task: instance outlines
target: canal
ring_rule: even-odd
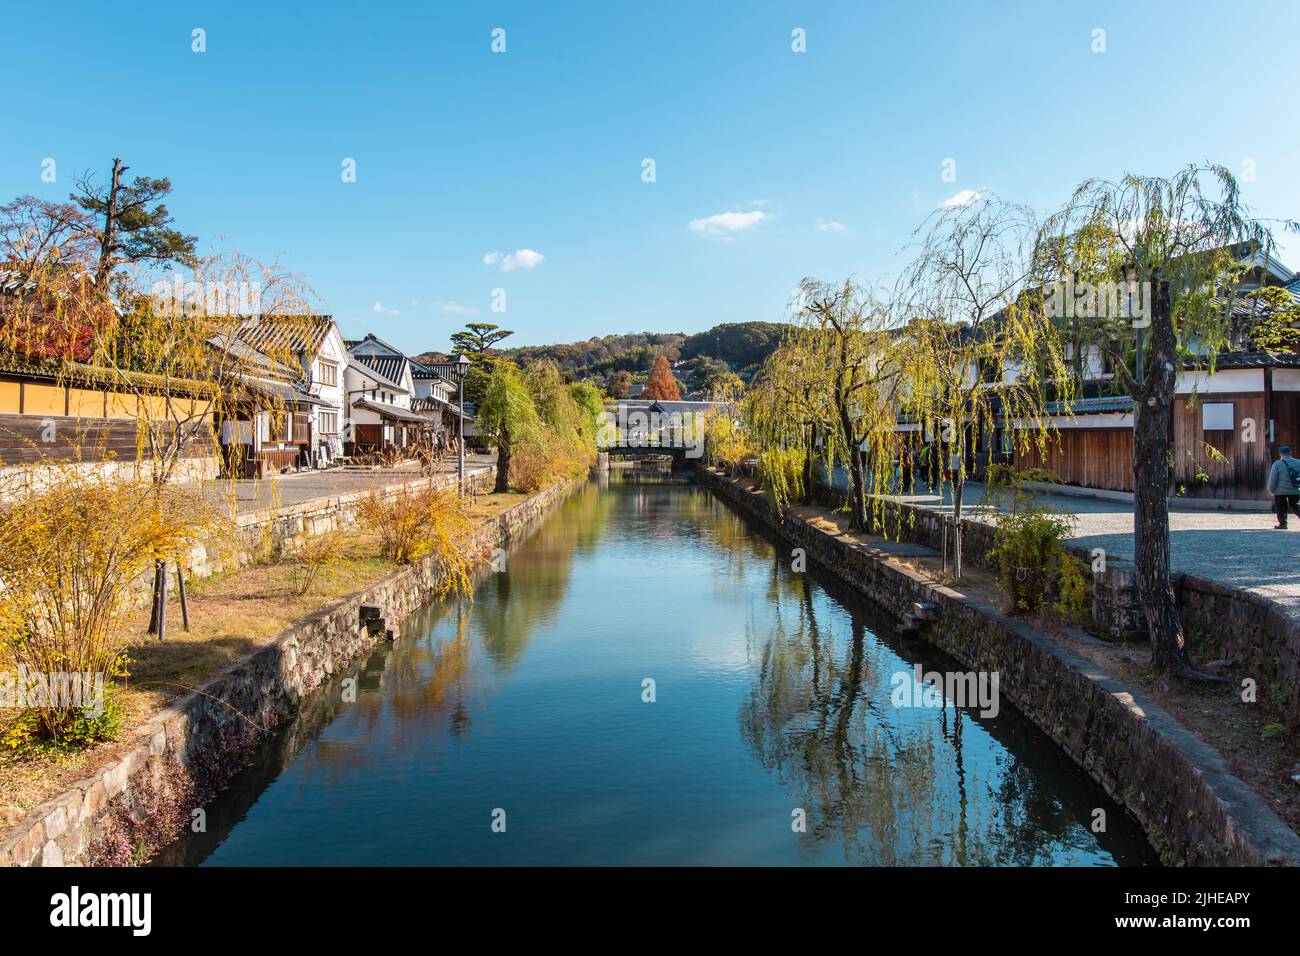
[[[890,865],[1150,865],[1156,861],[1139,828],[1051,743],[1004,701],[995,717],[955,706],[899,707],[890,698],[896,674],[957,668],[923,640],[895,637],[890,617],[815,568],[795,573],[788,552],[703,489],[685,481],[617,471],[579,491],[507,555],[504,569],[484,576],[473,603],[430,608],[408,620],[397,643],[382,646],[349,675],[356,685],[350,702],[341,678],[324,687],[261,745],[252,763],[206,809],[207,831],[179,839],[154,860],[163,865],[691,864]]]

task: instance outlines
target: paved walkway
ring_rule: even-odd
[[[1275,517],[1267,512],[1191,509],[1172,506],[1170,515],[1171,561],[1174,572],[1190,574],[1254,592],[1283,606],[1291,614],[1300,618],[1300,520],[1293,517],[1288,531],[1274,531]],[[1131,504],[1081,496],[1039,492],[1035,500],[1043,507],[1077,515],[1074,542],[1089,548],[1104,548],[1108,555],[1133,558],[1133,514]],[[996,501],[987,501],[983,484],[967,483],[964,498],[964,512],[973,519],[994,509],[1004,510],[1009,500],[1005,492],[995,493]],[[895,496],[899,501],[951,511],[951,496],[921,495]]]
[[[416,466],[368,471],[332,469],[315,472],[303,472],[256,480],[216,481],[203,483],[206,491],[224,503],[230,502],[233,493],[237,511],[242,514],[271,507],[288,507],[417,480],[423,476],[420,468]],[[467,477],[495,463],[496,455],[468,455],[464,461]],[[435,470],[440,474],[456,474],[457,462],[452,459],[438,464]]]

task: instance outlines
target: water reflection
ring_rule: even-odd
[[[402,640],[379,649],[359,668],[356,701],[344,703],[338,682],[324,688],[260,749],[254,762],[208,811],[209,832],[178,841],[159,862],[234,864],[549,864],[842,863],[894,865],[1099,864],[1153,862],[1137,828],[1055,748],[1009,708],[990,720],[960,709],[898,709],[890,704],[890,676],[919,662],[928,670],[952,667],[924,642],[896,640],[889,619],[829,578],[789,570],[788,554],[703,490],[664,473],[618,471],[584,489],[507,556],[505,572],[484,575],[472,603],[428,609],[407,623]],[[1094,807],[1106,808],[1111,832],[1097,836],[1086,825]],[[509,812],[508,836],[491,833],[487,815],[498,806]],[[657,702],[641,702],[642,681],[656,680]],[[806,833],[790,828],[795,807],[807,811]]]
[[[812,852],[822,843],[840,847],[849,862],[888,865],[945,864],[982,865],[1084,862],[1091,854],[1094,837],[1081,822],[1092,818],[1088,799],[1062,799],[1041,785],[1044,778],[1059,780],[1077,772],[1041,738],[1035,774],[1026,761],[1029,738],[1038,736],[1015,717],[979,718],[949,704],[938,710],[896,708],[890,703],[891,676],[919,659],[926,670],[957,667],[920,641],[905,650],[875,636],[892,631],[889,621],[852,601],[843,613],[808,575],[786,575],[778,562],[773,572],[774,621],[770,627],[749,630],[756,663],[752,690],[738,712],[742,734],[762,764],[772,769],[809,815],[804,841]],[[1145,853],[1120,841],[1111,847],[1123,857],[1142,860]]]

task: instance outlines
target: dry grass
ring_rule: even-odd
[[[232,663],[274,640],[281,632],[340,599],[369,585],[397,566],[380,555],[381,543],[375,534],[353,531],[342,538],[340,559],[321,570],[307,595],[293,594],[297,570],[293,561],[253,566],[188,583],[191,632],[182,630],[179,600],[173,591],[169,601],[167,640],[163,643],[147,635],[147,607],[130,619],[126,636],[131,675],[121,693],[125,722],[119,739],[61,759],[44,754],[0,754],[0,833],[19,821],[26,813],[79,779],[113,762],[134,745],[136,732],[165,706],[214,677]],[[527,497],[511,492],[475,496],[466,509],[474,524],[482,524]]]

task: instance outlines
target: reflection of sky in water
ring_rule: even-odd
[[[212,809],[209,835],[172,849],[190,862],[221,864],[619,863],[632,864],[1108,864],[1153,861],[1138,832],[1082,773],[1007,707],[990,721],[954,709],[892,708],[890,676],[920,660],[927,670],[949,667],[924,645],[901,647],[889,636],[889,622],[818,574],[793,575],[788,560],[715,499],[694,486],[628,483],[616,475],[607,491],[587,487],[508,556],[506,573],[486,577],[471,608],[431,610],[409,621],[397,646],[379,650],[361,669],[357,703],[341,705],[332,687],[310,703]],[[1107,807],[1110,832],[1099,841],[1085,825],[1094,806]],[[492,834],[489,816],[496,806],[507,810],[507,833]],[[807,833],[792,833],[791,812],[807,810]],[[642,679],[655,679],[657,702],[642,703]]]

